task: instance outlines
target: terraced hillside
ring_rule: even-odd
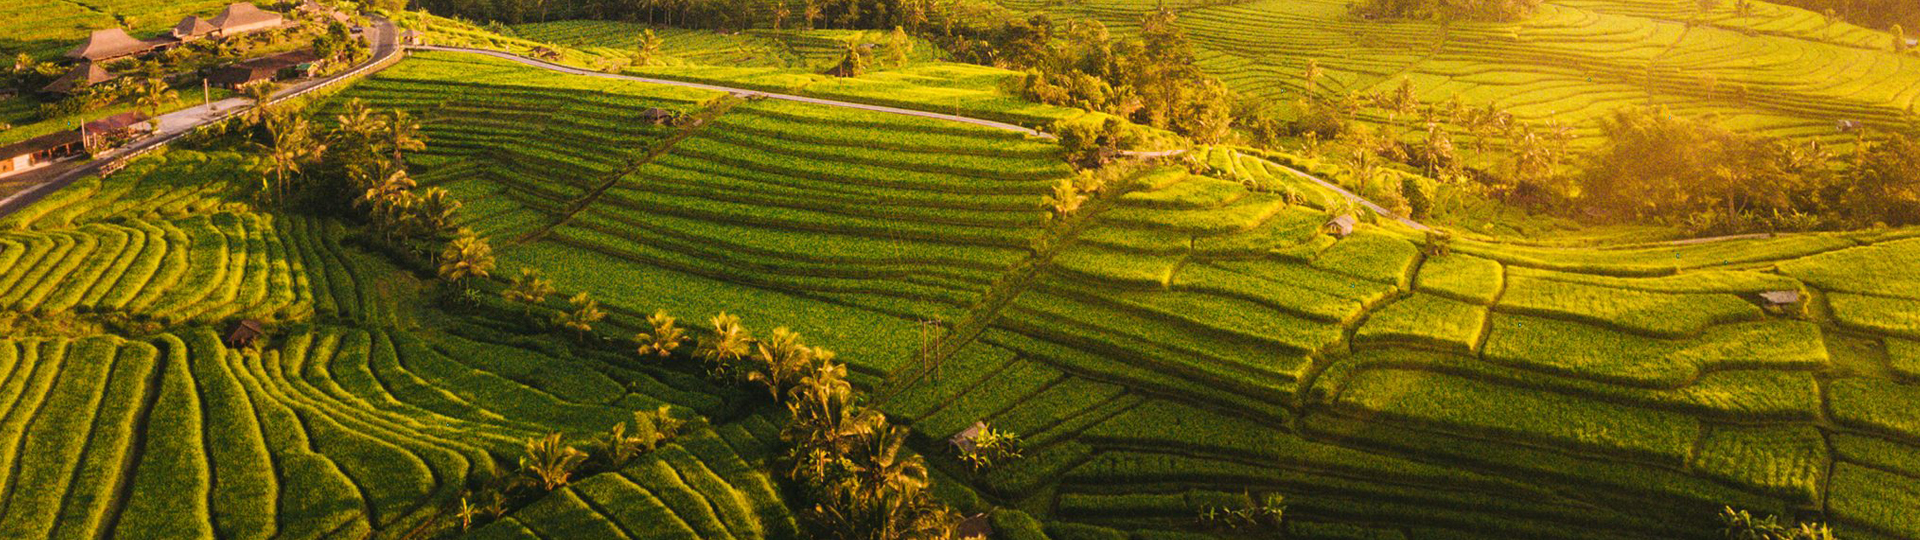
[[[431,142],[426,153],[408,158],[414,175],[422,185],[444,187],[465,203],[469,225],[486,235],[511,238],[533,233],[563,218],[575,203],[622,175],[677,132],[673,127],[652,124],[641,117],[645,109],[656,108],[690,114],[712,105],[719,93],[649,85],[591,82],[495,60],[480,60],[468,55],[423,55],[351,88],[319,109],[323,120],[333,118],[349,99],[361,99],[380,110],[405,110],[421,121],[424,134]]]
[[[1845,142],[1852,137],[1834,129],[1840,120],[1853,120],[1888,129],[1906,129],[1913,121],[1920,89],[1920,57],[1892,52],[1890,34],[1829,21],[1817,13],[1756,1],[1745,15],[1726,2],[1702,13],[1701,3],[1681,0],[1548,0],[1532,18],[1512,24],[1365,21],[1347,15],[1347,2],[1336,0],[1247,0],[1228,2],[1163,2],[1180,11],[1178,22],[1200,52],[1200,65],[1239,91],[1271,99],[1295,99],[1304,85],[1305,64],[1316,59],[1325,71],[1319,91],[1339,96],[1348,92],[1392,92],[1403,77],[1415,83],[1420,99],[1437,104],[1458,96],[1470,106],[1494,105],[1523,119],[1567,123],[1584,137],[1598,135],[1595,119],[1621,107],[1662,105],[1686,115],[1718,115],[1731,128],[1750,133]],[[1119,29],[1131,29],[1156,2],[1137,0],[1099,0],[1069,3],[1003,0],[1010,7],[1047,10],[1067,17],[1091,17]]]
[[[1345,239],[1324,233],[1332,196],[1305,192],[1307,205],[1244,186],[1279,183],[1284,169],[1222,148],[1207,152],[1212,178],[1174,169],[1141,172],[1123,190],[1095,200],[1077,220],[1048,221],[1040,205],[1050,183],[1065,176],[1046,144],[911,119],[772,101],[737,104],[623,176],[546,233],[500,249],[506,265],[544,267],[564,289],[593,290],[627,325],[661,307],[694,321],[721,310],[744,315],[749,324],[790,325],[846,356],[891,416],[910,421],[928,450],[982,418],[1027,437],[1028,457],[981,476],[953,469],[994,501],[1043,516],[1060,538],[1115,530],[1191,530],[1197,513],[1250,493],[1286,494],[1292,530],[1309,537],[1711,537],[1721,505],[1829,519],[1850,537],[1916,538],[1920,525],[1899,509],[1919,504],[1920,433],[1900,404],[1920,398],[1912,361],[1917,301],[1908,265],[1920,258],[1920,236],[1911,231],[1808,235],[1711,243],[1568,247],[1458,240],[1443,254],[1399,226],[1364,225]],[[593,493],[541,511],[620,524]],[[1764,308],[1755,294],[1778,289],[1806,294],[1805,310]],[[947,338],[922,342],[921,320],[939,321]]]

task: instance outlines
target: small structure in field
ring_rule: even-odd
[[[184,42],[194,41],[212,36],[218,28],[207,20],[196,16],[187,16],[174,26],[170,34],[177,40]]]
[[[416,30],[407,30],[400,33],[398,37],[399,44],[404,45],[422,45],[423,34]]]
[[[289,77],[302,77],[310,75],[317,66],[319,58],[310,51],[300,50],[244,61],[215,70],[209,80],[213,84],[228,88],[235,89]]]
[[[979,513],[965,518],[956,524],[952,538],[956,540],[984,540],[992,536],[993,531],[989,517],[984,513]]]
[[[544,46],[535,46],[530,49],[531,56],[544,60],[555,61],[561,60],[562,56],[560,52],[554,49]]]
[[[137,111],[121,113],[86,123],[81,131],[84,137],[84,145],[91,151],[111,146],[117,142],[130,139],[153,130],[148,116]]]
[[[658,126],[669,126],[677,123],[681,117],[678,113],[658,108],[649,108],[641,112],[641,119],[647,123]]]
[[[983,422],[977,421],[965,430],[951,437],[949,441],[956,449],[962,453],[972,452],[978,448],[978,438],[986,431],[987,425]]]
[[[253,4],[241,2],[228,5],[223,11],[208,22],[213,26],[218,37],[228,37],[276,28],[285,25],[284,17],[280,14],[263,11]]]
[[[229,348],[240,349],[249,347],[257,340],[265,335],[263,326],[260,321],[252,319],[244,319],[236,322],[228,331],[224,341]]]
[[[1329,221],[1324,227],[1327,233],[1343,239],[1352,234],[1359,220],[1354,216],[1349,214],[1338,216]]]
[[[1767,307],[1786,309],[1798,305],[1804,300],[1802,292],[1794,290],[1776,290],[1759,293],[1755,296],[1760,303]]]
[[[88,61],[80,63],[63,75],[42,88],[41,91],[48,94],[71,94],[88,87],[113,80],[116,76],[107,71],[97,63]]]
[[[84,62],[101,62],[143,54],[171,43],[171,40],[156,40],[150,41],[134,39],[122,28],[110,28],[92,32],[85,42],[64,54],[68,59]]]
[[[1853,133],[1865,128],[1864,124],[1856,120],[1839,120],[1836,125],[1837,128],[1840,133]]]
[[[85,151],[81,133],[76,130],[66,130],[55,133],[0,147],[0,179],[37,169],[63,158],[79,155]]]

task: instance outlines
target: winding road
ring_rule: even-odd
[[[308,81],[280,90],[268,105],[292,98],[363,72],[388,60],[394,55],[410,50],[436,51],[483,55],[565,74],[724,92],[738,97],[772,99],[948,121],[1013,132],[1038,138],[1057,139],[1055,135],[1019,125],[964,116],[692,82],[606,73],[567,66],[497,50],[423,45],[400,46],[393,23],[375,16],[374,24],[363,29],[373,48],[371,58],[353,70],[327,78]],[[0,201],[0,216],[9,215],[86,176],[98,173],[109,164],[142,154],[174,141],[201,126],[222,120],[252,108],[244,99],[237,98],[173,112],[156,119],[156,135],[134,144],[102,154],[92,161],[49,172],[53,178]],[[1432,230],[1428,226],[1400,216],[1331,182],[1293,168],[1273,163],[1289,173],[1333,191],[1379,215],[1420,231]],[[1124,156],[1140,159],[1166,158],[1185,154],[1185,149],[1143,152],[1127,151]]]

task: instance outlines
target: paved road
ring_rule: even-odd
[[[163,115],[155,120],[155,134],[131,144],[104,153],[85,163],[73,162],[54,165],[52,169],[35,173],[51,177],[47,181],[0,200],[0,216],[9,215],[82,178],[95,174],[104,167],[124,157],[137,155],[175,140],[197,127],[224,119],[252,107],[249,100],[242,98],[231,98],[214,103],[191,107]],[[373,45],[370,58],[359,66],[331,77],[306,81],[280,89],[268,103],[276,103],[349,75],[364,67],[384,61],[401,50],[396,40],[397,34],[391,22],[381,18],[375,18],[373,25],[364,32]]]
[[[532,58],[494,50],[437,46],[408,46],[409,49],[477,54],[509,60],[523,64],[568,74],[699,89],[729,93],[741,97],[756,97],[856,109],[950,121],[1021,133],[1027,135],[1051,139],[1053,135],[1017,125],[962,116],[794,95],[690,82],[612,74],[566,66]]]

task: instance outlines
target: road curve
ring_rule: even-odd
[[[1053,135],[1018,125],[962,116],[867,104],[786,94],[682,81],[613,74],[571,67],[505,52],[486,49],[417,45],[411,45],[406,49],[476,54],[500,58],[535,67],[568,74],[690,88],[730,93],[736,96],[773,99],[902,115],[949,121],[1020,133],[1025,135],[1050,139],[1055,139]]]

